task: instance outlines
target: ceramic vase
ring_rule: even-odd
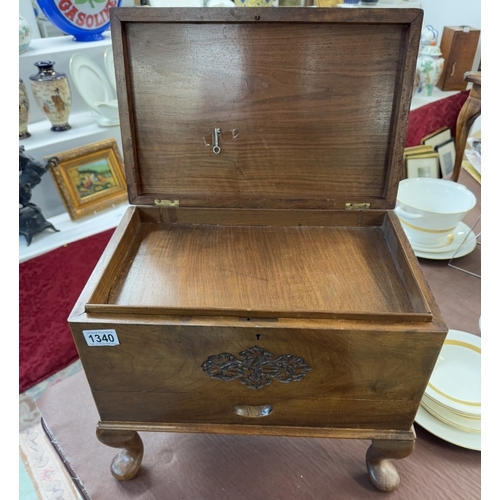
[[[51,131],[65,131],[71,128],[68,122],[71,106],[71,93],[69,83],[65,74],[56,72],[54,69],[55,61],[37,61],[34,65],[38,67],[38,73],[30,76],[32,91],[37,104],[52,124]]]
[[[26,87],[22,79],[19,79],[19,138],[24,139],[29,137],[32,135],[28,132],[29,114],[29,101]]]
[[[25,19],[25,18],[19,15],[19,53],[26,51],[32,39],[31,33],[32,33],[31,27]]]
[[[441,49],[435,45],[428,45],[422,47],[417,60],[417,70],[419,77],[419,83],[418,85],[417,94],[427,96],[431,96],[443,70],[444,60],[441,56]]]

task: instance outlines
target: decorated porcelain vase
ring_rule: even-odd
[[[28,132],[29,114],[29,103],[27,91],[26,87],[23,80],[19,78],[19,138],[24,139],[30,137],[31,134]]]
[[[426,96],[431,96],[443,70],[444,60],[441,56],[441,50],[437,45],[439,34],[437,30],[431,25],[426,25],[422,30],[420,41],[419,55],[417,60],[416,77],[417,81],[415,87],[414,94]]]
[[[39,70],[37,74],[30,76],[32,91],[37,104],[52,124],[51,130],[56,131],[64,131],[71,128],[68,122],[71,106],[71,93],[67,77],[64,73],[59,73],[54,70],[55,61],[39,61],[35,63]]]
[[[23,16],[19,15],[19,53],[25,52],[31,42],[32,38],[32,31],[30,26]]]
[[[444,60],[441,56],[441,49],[435,45],[427,45],[422,47],[417,60],[417,71],[419,80],[418,82],[417,95],[431,96],[443,70]]]

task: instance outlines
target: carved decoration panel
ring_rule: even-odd
[[[272,353],[258,346],[254,346],[239,353],[240,359],[231,354],[226,352],[211,356],[203,363],[201,367],[207,375],[214,379],[225,381],[231,381],[237,379],[246,386],[257,390],[267,386],[274,380],[283,383],[287,383],[301,381],[312,369],[303,358],[290,354],[285,354],[275,358]]]

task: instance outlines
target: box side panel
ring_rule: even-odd
[[[130,207],[129,214],[122,219],[115,233],[115,236],[104,251],[96,268],[95,275],[99,276],[98,281],[93,289],[90,297],[85,300],[85,302],[98,303],[106,302],[109,292],[122,273],[126,262],[130,261],[131,257],[139,244],[137,237],[140,232],[141,220],[138,211]],[[90,292],[91,285],[87,284],[84,291]],[[95,280],[90,279],[90,284]]]
[[[114,280],[116,270],[121,268],[123,264],[122,259],[123,252],[116,253],[118,248],[129,238],[133,238],[133,234],[140,223],[140,219],[136,207],[129,207],[112,236],[75,304],[69,316],[68,320],[70,321],[84,313],[86,304],[92,299],[93,302],[103,302]]]
[[[425,311],[431,315],[431,308],[423,292],[422,286],[422,276],[421,269],[399,220],[394,214],[387,214],[383,226],[383,230],[387,240],[389,251],[392,255],[410,302],[415,311]],[[426,290],[431,294],[430,290]]]

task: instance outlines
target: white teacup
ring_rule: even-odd
[[[441,179],[419,178],[403,179],[399,185],[395,210],[411,243],[425,247],[436,248],[451,244],[453,240],[453,233],[459,223],[464,217],[476,204],[476,196],[464,186],[453,181]]]

